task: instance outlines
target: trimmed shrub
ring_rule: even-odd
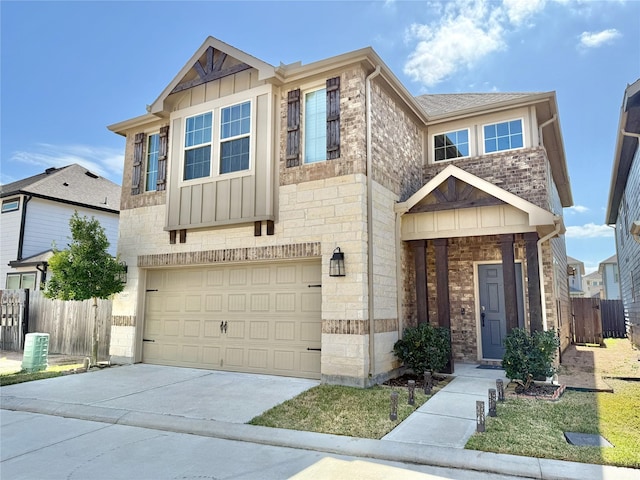
[[[555,330],[542,331],[536,331],[530,334],[524,329],[515,327],[505,338],[505,352],[502,363],[506,376],[512,380],[519,380],[526,382],[529,378],[529,374],[534,379],[550,377],[556,372],[553,363],[560,342]]]
[[[446,365],[449,359],[450,351],[450,334],[447,328],[435,326],[426,324],[420,324],[416,327],[409,327],[404,330],[403,337],[395,343],[393,348],[396,356],[408,367],[416,374],[420,375],[426,371],[437,372],[442,370]]]

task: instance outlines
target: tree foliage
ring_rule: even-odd
[[[450,335],[448,329],[425,323],[414,327],[406,328],[403,334],[403,338],[397,341],[394,345],[394,353],[400,360],[416,374],[420,375],[426,371],[436,372],[440,371],[446,366],[449,359],[450,349]]]
[[[505,338],[505,352],[502,363],[506,376],[512,380],[518,379],[524,382],[528,380],[530,375],[534,379],[552,376],[555,371],[553,361],[560,343],[557,333],[553,329],[545,331],[534,331],[531,335],[523,328],[514,328]]]
[[[123,285],[118,276],[123,270],[123,266],[113,257],[107,251],[110,245],[103,228],[95,218],[81,217],[76,211],[71,218],[69,223],[72,236],[72,240],[68,248],[64,250],[54,250],[54,254],[48,263],[52,276],[46,283],[45,296],[65,300],[105,299],[123,290]]]

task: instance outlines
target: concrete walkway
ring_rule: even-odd
[[[476,400],[485,401],[485,412],[488,416],[488,390],[496,387],[496,379],[503,379],[505,387],[508,382],[505,378],[504,371],[496,369],[479,369],[477,365],[463,364],[456,364],[453,380],[438,392],[415,412],[382,439],[392,441],[463,449],[468,440],[476,430]]]
[[[475,399],[486,399],[486,392],[501,375],[501,371],[476,369],[472,366],[456,365],[456,378],[422,407],[382,440],[374,440],[248,425],[244,423],[254,416],[311,387],[319,382],[300,379],[137,364],[108,368],[103,370],[2,387],[0,391],[2,428],[0,432],[3,455],[7,451],[4,446],[27,441],[23,428],[8,428],[18,413],[35,414],[94,422],[121,427],[132,427],[317,452],[327,454],[440,467],[498,475],[543,479],[638,479],[638,470],[490,453],[462,449],[467,438],[475,429]],[[107,452],[120,447],[123,437],[113,436],[101,447]],[[37,432],[43,438],[57,438],[63,430],[53,424],[49,430]],[[38,460],[46,464],[52,460],[44,456]],[[32,416],[26,416],[23,421],[32,421]]]

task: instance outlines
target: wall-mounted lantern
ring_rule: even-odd
[[[340,251],[340,247],[336,247],[330,260],[330,266],[329,275],[333,277],[341,277],[345,276],[344,253]]]
[[[126,263],[127,262],[121,261],[123,262],[119,262],[120,268],[120,269],[117,275],[118,280],[123,284],[123,285],[127,283],[127,279],[128,267]]]

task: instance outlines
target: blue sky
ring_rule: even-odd
[[[498,0],[311,2],[174,2],[170,1],[42,2],[0,1],[1,29],[1,129],[0,183],[4,184],[41,172],[47,167],[79,163],[120,184],[125,140],[107,130],[106,126],[145,113],[145,106],[154,100],[209,34],[273,65],[300,61],[307,63],[368,46],[372,46],[413,95],[429,93],[556,91],[575,206],[565,210],[568,255],[583,261],[588,273],[615,252],[613,230],[604,224],[618,120],[624,89],[640,77],[640,1]]]

